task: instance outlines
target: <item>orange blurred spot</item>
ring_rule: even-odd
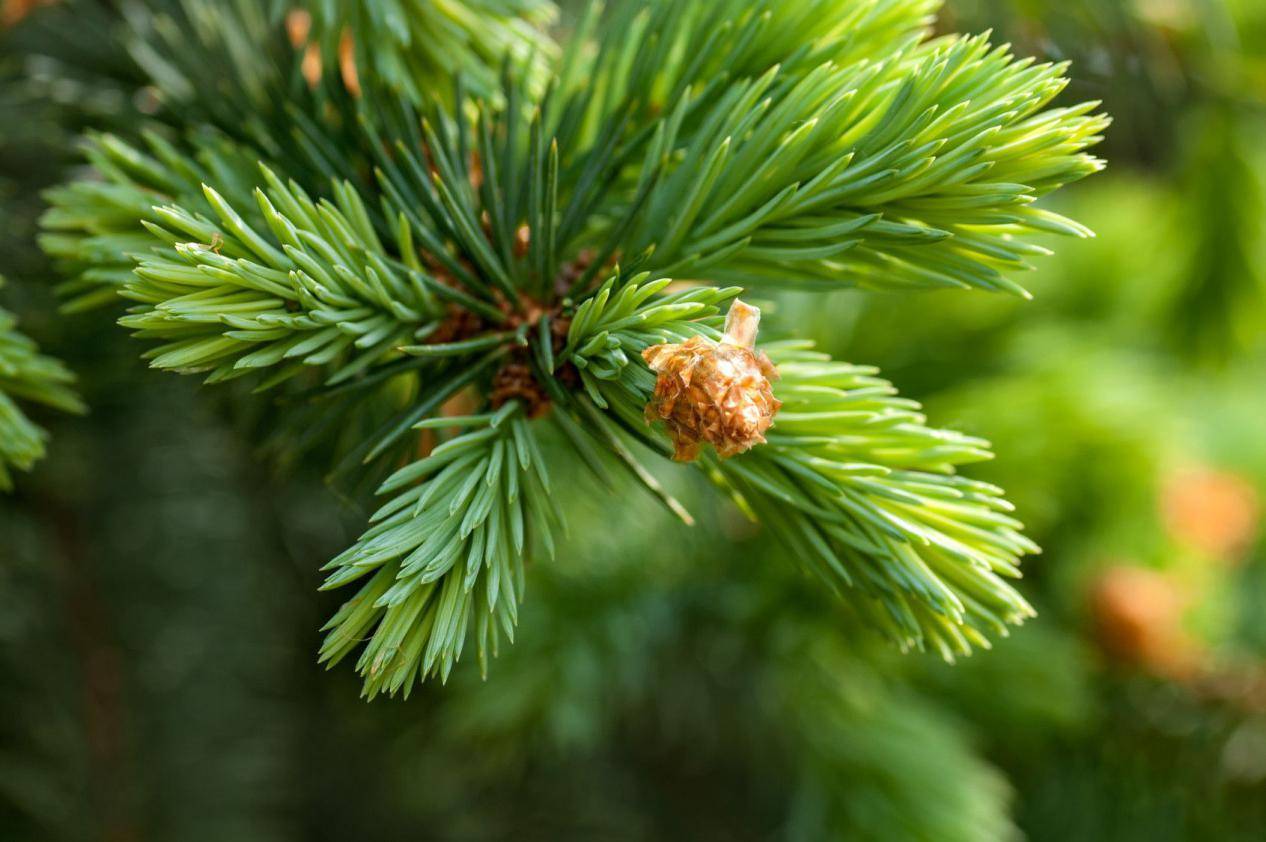
[[[1090,606],[1098,639],[1109,655],[1166,677],[1183,678],[1193,674],[1200,660],[1198,645],[1182,627],[1182,619],[1189,601],[1175,581],[1161,572],[1132,566],[1117,566],[1106,571],[1094,584],[1090,598]]]
[[[1260,526],[1261,502],[1257,489],[1245,479],[1234,474],[1207,469],[1183,471],[1170,479],[1163,492],[1162,511],[1166,527],[1175,539],[1215,558],[1228,561],[1236,560],[1248,550],[1256,537]]]
[[[294,9],[287,13],[285,21],[287,35],[292,46],[296,49],[301,49],[307,42],[312,28],[312,15],[304,9]]]
[[[0,9],[0,24],[6,27],[15,25],[28,15],[31,11],[40,6],[52,5],[57,0],[4,0],[3,5]]]
[[[516,230],[514,248],[514,253],[516,257],[523,257],[528,253],[531,242],[531,230],[528,225],[522,224]]]
[[[301,69],[303,77],[311,88],[315,88],[320,82],[323,72],[323,64],[319,45],[310,42],[305,49]]]
[[[339,62],[340,72],[344,86],[351,96],[355,98],[360,98],[362,90],[356,65],[354,37],[349,29],[344,29],[340,37],[339,50]]]

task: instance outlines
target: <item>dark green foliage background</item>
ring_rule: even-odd
[[[695,530],[672,524],[647,500],[603,497],[584,477],[563,477],[574,535],[557,563],[533,566],[519,642],[502,654],[485,683],[470,662],[406,700],[362,702],[351,670],[322,671],[314,662],[319,626],[341,599],[317,594],[319,562],[345,548],[366,513],[327,490],[316,470],[300,463],[282,478],[246,443],[260,424],[194,383],[144,369],[135,342],[99,318],[54,316],[49,269],[33,245],[40,191],[65,177],[77,117],[51,96],[28,99],[19,83],[41,69],[22,62],[46,38],[72,39],[91,67],[120,61],[94,34],[95,19],[47,9],[6,35],[0,51],[0,246],[6,307],[22,314],[25,329],[78,373],[91,414],[83,419],[37,414],[55,437],[49,458],[0,503],[0,838],[19,840],[578,839],[958,839],[1111,840],[1262,839],[1266,824],[1266,711],[1209,699],[1104,661],[1087,631],[1086,585],[1103,566],[1123,559],[1165,570],[1177,552],[1158,522],[1158,489],[1173,464],[1192,461],[1235,469],[1265,490],[1266,229],[1266,15],[1254,0],[1203,2],[965,0],[949,4],[944,29],[973,31],[993,26],[1022,53],[1075,61],[1069,102],[1101,97],[1117,122],[1108,135],[1109,174],[1070,190],[1061,207],[1100,232],[1097,241],[1065,244],[1028,284],[1038,298],[1029,303],[969,294],[834,294],[828,306],[790,294],[766,304],[838,357],[874,363],[944,424],[992,439],[1000,458],[973,474],[1005,485],[1045,554],[1027,562],[1024,589],[1041,616],[995,649],[951,668],[925,657],[903,657],[848,626],[819,588],[781,562],[778,548],[690,481],[677,489],[701,517]],[[1266,659],[1266,561],[1260,546],[1201,606],[1198,629],[1218,658],[1237,664]],[[133,105],[106,89],[63,93],[125,119]]]

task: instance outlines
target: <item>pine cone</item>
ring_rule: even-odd
[[[658,376],[654,393],[646,409],[647,422],[664,421],[675,446],[674,460],[691,461],[697,458],[701,443],[711,443],[721,458],[732,457],[766,441],[764,437],[782,403],[773,396],[771,382],[778,374],[767,356],[754,350],[760,310],[736,300],[727,315],[726,332],[719,343],[697,336],[683,343],[653,346],[642,353],[645,360]]]

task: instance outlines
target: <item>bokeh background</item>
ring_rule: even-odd
[[[318,566],[356,534],[364,512],[301,462],[280,473],[257,444],[268,419],[249,416],[192,383],[146,370],[132,341],[98,315],[57,315],[49,268],[34,244],[42,191],[71,171],[75,132],[130,113],[129,60],[109,36],[125,3],[4,1],[0,39],[0,267],[11,282],[1,293],[32,335],[80,374],[88,418],[39,417],[54,434],[52,455],[0,502],[0,838],[7,840],[746,840],[1258,840],[1266,838],[1266,372],[1266,4],[1258,0],[950,0],[941,19],[945,31],[993,30],[1021,53],[1074,62],[1069,100],[1100,99],[1116,120],[1104,148],[1110,171],[1059,193],[1058,206],[1099,232],[1091,242],[1061,241],[1028,282],[1034,302],[964,292],[893,297],[854,294],[764,301],[778,327],[816,338],[840,358],[879,365],[905,394],[925,401],[934,422],[991,438],[1000,457],[972,474],[1005,486],[1045,554],[1027,561],[1025,589],[1041,616],[994,649],[956,665],[895,652],[841,618],[826,596],[706,488],[683,487],[702,523],[692,531],[667,521],[649,501],[603,497],[577,476],[566,552],[532,569],[519,643],[501,655],[485,683],[471,665],[406,700],[361,702],[352,670],[321,671],[315,662],[319,625],[339,597],[317,595]]]

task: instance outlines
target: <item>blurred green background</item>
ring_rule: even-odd
[[[84,419],[39,416],[54,434],[51,456],[0,502],[0,840],[653,840],[1259,840],[1266,837],[1266,440],[1266,4],[1258,0],[950,0],[939,25],[946,31],[992,30],[1021,54],[1074,62],[1069,100],[1100,99],[1116,120],[1104,148],[1110,171],[1060,193],[1060,207],[1099,232],[1092,242],[1059,242],[1028,283],[1034,302],[956,292],[916,297],[837,293],[826,306],[791,295],[765,303],[778,327],[815,338],[840,358],[879,365],[904,393],[924,401],[934,422],[991,438],[1000,457],[972,474],[1005,486],[1045,554],[1028,561],[1024,588],[1041,616],[991,651],[954,666],[896,653],[853,626],[759,534],[711,493],[685,485],[702,525],[692,530],[668,522],[650,501],[603,499],[582,476],[573,481],[572,536],[558,562],[533,566],[519,643],[501,655],[484,683],[470,664],[406,701],[361,702],[352,671],[317,668],[318,627],[339,597],[316,594],[319,565],[355,535],[364,513],[301,464],[279,478],[249,432],[262,424],[182,380],[146,370],[133,342],[99,316],[56,316],[47,265],[33,244],[41,190],[66,175],[80,123],[134,108],[126,85],[100,86],[56,56],[127,79],[128,63],[108,39],[112,3],[34,4],[6,0],[0,44],[0,266],[12,282],[2,295],[32,335],[79,373],[92,414]]]

